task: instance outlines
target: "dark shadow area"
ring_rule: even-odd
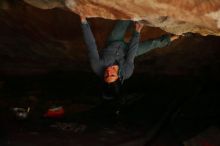
[[[127,81],[124,87],[122,96],[117,100],[109,104],[101,105],[101,89],[98,80],[92,73],[80,72],[74,72],[70,73],[62,72],[54,72],[44,76],[5,77],[1,81],[1,87],[0,91],[1,101],[0,100],[1,108],[1,142],[7,145],[46,145],[50,144],[57,145],[65,144],[66,145],[79,144],[84,146],[89,144],[96,145],[113,145],[128,144],[134,142],[133,146],[140,142],[154,145],[158,140],[164,143],[177,145],[188,139],[193,137],[210,127],[219,127],[219,117],[220,112],[219,105],[219,81],[209,78],[204,77],[202,81],[200,78],[185,76],[152,76],[145,74],[135,74],[131,79]],[[44,118],[43,115],[50,104],[62,105],[65,110],[65,114],[63,118],[53,119]],[[16,118],[11,109],[15,107],[31,107],[30,113],[26,119],[20,120]],[[84,125],[83,131],[73,129]],[[64,128],[67,123],[67,129]],[[165,141],[160,140],[165,138]]]

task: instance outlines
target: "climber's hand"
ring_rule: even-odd
[[[135,22],[135,30],[140,33],[140,32],[142,29],[144,25],[143,23],[139,22]]]
[[[80,15],[81,24],[82,23],[86,23],[87,21],[85,16],[84,15]]]
[[[178,35],[174,35],[170,37],[170,40],[173,41],[180,38],[180,36]]]

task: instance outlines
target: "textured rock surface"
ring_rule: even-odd
[[[123,19],[144,20],[146,24],[150,26],[159,27],[165,31],[177,34],[181,34],[187,32],[192,32],[199,33],[203,35],[211,34],[216,35],[220,35],[220,0],[206,0],[208,1],[200,0],[186,0],[182,1],[172,0],[50,0],[52,1],[44,0],[23,0],[30,4],[39,8],[46,9],[51,9],[57,7],[64,8],[70,10],[75,13],[79,14],[79,13],[83,14],[88,17],[100,17],[108,19]]]
[[[0,74],[15,74],[44,73],[52,70],[91,71],[88,61],[86,50],[81,31],[79,17],[75,13],[58,8],[48,9],[47,8],[59,7],[63,7],[62,3],[47,3],[46,10],[37,8],[22,1],[2,1],[0,3]],[[161,49],[156,49],[140,57],[135,60],[135,72],[146,72],[153,75],[159,74],[192,75],[200,75],[205,74],[212,77],[218,77],[220,72],[219,66],[220,60],[219,56],[220,52],[219,48],[220,44],[219,37],[215,36],[201,36],[197,35],[193,37],[184,37],[174,42],[168,47]],[[105,45],[105,41],[112,28],[114,25],[115,21],[107,19],[91,18],[89,20],[99,49],[102,49]],[[158,28],[145,26],[141,34],[141,39],[145,40],[158,37],[165,33],[165,32]],[[37,2],[44,2],[39,0]]]

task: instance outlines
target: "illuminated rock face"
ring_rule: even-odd
[[[144,20],[146,25],[150,26],[159,27],[164,30],[171,33],[180,34],[187,32],[192,32],[199,33],[203,35],[209,35],[207,34],[216,35],[220,35],[220,0],[211,0],[207,1],[201,0],[186,0],[182,1],[174,0],[49,0],[23,0],[30,4],[39,8],[46,9],[50,9],[58,7],[60,8],[67,9],[75,13],[79,14],[83,14],[88,17],[100,17],[108,19],[125,19],[140,20]]]
[[[16,1],[0,0],[0,74],[33,74],[46,73],[54,70],[75,71],[85,71],[92,72],[91,68],[89,64],[86,49],[81,30],[79,16],[72,12],[62,0],[58,1],[48,0],[36,0],[30,1],[31,6],[23,1]],[[203,72],[209,72],[203,74],[212,74],[209,76],[219,77],[220,71],[218,67],[220,66],[220,45],[219,37],[215,36],[201,36],[196,34],[194,37],[182,37],[174,42],[166,48],[159,48],[135,59],[135,72],[145,72],[152,75],[163,74],[199,75]],[[197,27],[189,23],[184,22],[178,23],[172,16],[173,22],[171,18],[161,14],[158,19],[155,19],[155,24],[145,21],[146,25],[141,32],[141,41],[156,38],[167,32],[155,27],[147,27],[161,25],[161,28],[171,32],[177,32],[182,33],[188,31],[193,31],[197,30],[202,34],[206,30],[207,34],[212,34],[211,30],[218,29],[215,21],[212,28],[205,27],[205,23],[201,23],[201,27]],[[89,21],[99,50],[105,47],[106,40],[116,22],[109,19],[92,18],[87,20]],[[95,11],[97,15],[88,8],[85,15],[93,17],[97,16],[106,17],[113,19],[120,18],[127,19],[131,16],[115,10],[110,11]],[[88,3],[85,7],[92,5]],[[153,12],[149,14],[157,14]],[[215,35],[218,35],[217,30]],[[135,18],[138,18],[136,14]],[[71,7],[70,3],[68,6]]]

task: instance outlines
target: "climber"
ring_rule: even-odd
[[[86,19],[86,17],[81,15],[80,17],[81,21],[84,38],[88,52],[89,60],[93,71],[100,77],[103,82],[103,98],[110,99],[114,97],[119,95],[120,88],[124,81],[129,78],[132,74],[134,69],[134,60],[136,56],[139,56],[155,48],[160,48],[164,47],[174,40],[180,37],[175,35],[173,36],[163,36],[157,39],[152,40],[148,40],[142,43],[139,43],[140,33],[143,27],[143,24],[139,22],[134,22],[134,29],[132,37],[129,42],[124,42],[124,36],[128,27],[132,21],[128,20],[121,20],[117,22],[113,30],[108,38],[106,45],[106,48],[101,50],[100,55],[99,55],[94,37],[92,33],[89,25]]]

